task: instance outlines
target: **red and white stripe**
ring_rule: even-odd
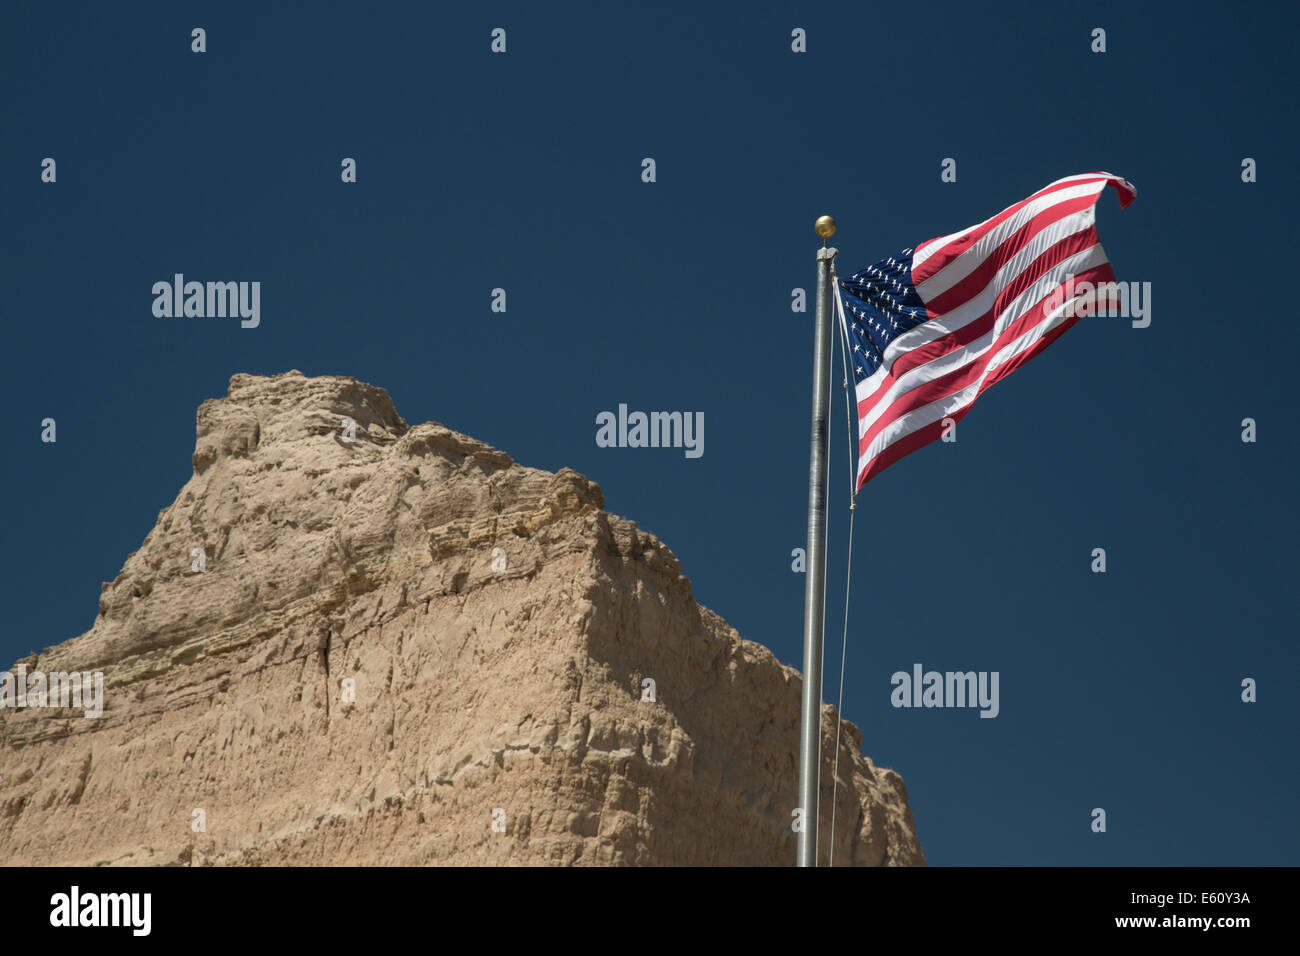
[[[960,420],[985,390],[1047,347],[1082,316],[1079,299],[1067,281],[1109,283],[1115,280],[1095,229],[1095,204],[1108,184],[1117,188],[1122,209],[1134,200],[1137,189],[1120,177],[1100,172],[1063,178],[982,223],[956,233],[922,243],[914,252],[911,279],[931,318],[890,342],[877,372],[857,385],[859,432],[858,487],[897,460],[941,436],[944,419]]]

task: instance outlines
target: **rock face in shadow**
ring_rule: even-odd
[[[307,378],[295,371],[273,377],[235,375],[226,396],[198,408],[194,473],[114,581],[103,586],[96,623],[87,633],[20,662],[31,672],[104,672],[104,715],[44,708],[0,709],[0,862],[4,864],[538,864],[787,865],[793,863],[800,675],[697,603],[672,551],[630,521],[605,513],[599,487],[568,468],[555,474],[520,466],[502,452],[434,423],[407,427],[384,390],[344,377]],[[861,734],[846,722],[841,741],[835,863],[923,865],[902,778],[861,756]],[[824,707],[823,861],[828,846],[835,711]],[[340,428],[345,417],[356,422],[354,442]]]

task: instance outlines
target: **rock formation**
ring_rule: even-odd
[[[658,539],[604,510],[599,487],[568,468],[554,474],[518,465],[502,452],[434,423],[407,427],[384,390],[344,377],[307,378],[295,371],[273,377],[235,375],[226,398],[205,401],[198,410],[194,473],[114,581],[103,585],[97,621],[87,633],[22,661],[28,672],[104,672],[103,716],[37,707],[0,710],[0,864],[547,864],[791,865],[801,676],[695,602],[676,557]],[[860,731],[844,723],[835,839],[837,864],[924,864],[902,779],[862,757]],[[823,860],[828,842],[834,710],[824,709]]]

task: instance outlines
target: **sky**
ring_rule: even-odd
[[[951,442],[928,445],[868,483],[858,500],[843,708],[873,761],[903,774],[923,849],[932,865],[1294,865],[1300,862],[1296,613],[1296,402],[1279,359],[1300,349],[1300,332],[1285,310],[1297,208],[1293,5],[1264,14],[1210,4],[937,4],[930,7],[845,3],[351,5],[349,3],[7,3],[0,15],[0,79],[4,365],[0,396],[9,416],[0,666],[83,633],[95,621],[100,581],[111,581],[191,474],[196,408],[240,373],[345,374],[386,388],[409,424],[433,420],[497,446],[528,467],[573,468],[600,484],[610,509],[658,536],[678,555],[698,600],[790,665],[800,666],[804,582],[791,557],[805,543],[813,312],[792,312],[793,289],[814,293],[817,215],[836,216],[840,274],[980,221],[1064,175],[1107,169],[1135,183],[1139,197],[1122,213],[1112,189],[1097,204],[1098,231],[1118,279],[1150,284],[1151,325],[1090,317],[980,399]],[[825,687],[834,703],[840,674],[850,464],[840,370],[832,397]],[[180,272],[193,279],[261,282],[261,324],[154,316],[152,286]],[[917,665],[1000,674],[1000,712],[891,706],[891,675]],[[704,413],[705,451],[597,447],[596,415],[619,408]],[[356,183],[342,182],[342,159],[356,160]],[[191,51],[193,28],[206,30],[206,52]],[[41,441],[43,419],[56,419],[56,442]],[[491,51],[493,29],[506,30],[506,52]],[[1094,548],[1105,548],[1106,572],[1092,572]]]

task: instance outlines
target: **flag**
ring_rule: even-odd
[[[962,418],[983,391],[1043,350],[1093,307],[1113,305],[1114,291],[1095,288],[1116,281],[1095,229],[1095,204],[1108,184],[1115,187],[1123,209],[1136,197],[1136,187],[1118,176],[1097,172],[1063,178],[978,225],[907,249],[836,283],[836,306],[847,338],[856,389],[859,450],[856,488],[901,458],[940,437],[946,427]],[[1074,284],[1089,282],[1087,297],[1075,294]]]

